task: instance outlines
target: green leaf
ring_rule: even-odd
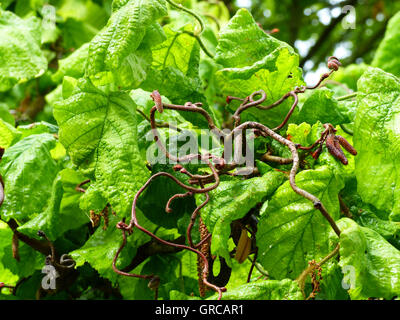
[[[400,222],[395,222],[381,219],[373,213],[367,210],[361,210],[361,212],[356,216],[356,220],[361,226],[370,228],[381,235],[381,236],[387,240],[391,240],[391,239],[400,237]]]
[[[386,29],[385,35],[378,48],[375,54],[374,58],[372,62],[372,66],[378,67],[399,77],[400,77],[400,44],[399,40],[400,34],[400,11],[390,19]]]
[[[210,197],[210,201],[201,211],[201,216],[208,229],[212,234],[212,239],[211,250],[212,254],[222,256],[230,266],[232,264],[227,243],[231,232],[230,223],[233,221],[244,217],[256,204],[261,202],[271,195],[284,180],[284,175],[276,171],[269,171],[263,176],[244,180],[222,181],[218,187],[209,193]],[[196,199],[197,205],[200,205],[205,199],[203,194]]]
[[[320,290],[316,296],[316,300],[349,300],[349,296],[347,291],[342,286],[343,274],[338,262],[337,259],[333,258],[322,266],[322,277],[320,283]],[[337,239],[335,235],[335,240],[337,243]]]
[[[0,147],[4,149],[6,149],[12,145],[21,138],[21,133],[11,125],[0,118]]]
[[[277,101],[288,92],[292,90],[297,86],[303,84],[301,77],[301,71],[298,67],[298,56],[292,53],[285,47],[276,52],[277,56],[272,59],[274,66],[259,68],[255,72],[250,68],[245,67],[241,68],[227,68],[219,70],[216,74],[217,80],[219,84],[221,92],[225,97],[229,95],[243,98],[258,90],[263,89],[268,97],[262,105],[267,106]],[[271,127],[277,126],[281,123],[288,112],[293,102],[293,98],[289,98],[278,106],[269,110],[263,110],[256,108],[250,108],[241,114],[242,122],[247,121],[257,121]],[[236,108],[237,104],[232,103],[228,106],[233,112]]]
[[[4,251],[7,247],[12,245],[11,242],[13,235],[11,230],[6,223],[0,221],[0,261],[2,261],[4,255]],[[0,281],[9,285],[13,285],[17,283],[19,276],[15,275],[7,268],[5,264],[1,263],[0,264]]]
[[[0,164],[0,172],[5,183],[5,199],[1,208],[2,214],[2,218],[14,218],[20,220],[30,217],[35,213],[41,212],[50,196],[53,181],[58,171],[57,163],[51,157],[50,150],[54,148],[56,144],[56,140],[51,134],[43,133],[29,136],[21,140],[11,147],[7,149]]]
[[[225,27],[221,30],[217,50],[216,61],[225,67],[215,74],[220,88],[220,94],[225,96],[229,95],[244,98],[253,92],[262,89],[266,92],[267,97],[263,105],[267,106],[276,101],[296,86],[303,85],[302,72],[299,66],[299,57],[290,46],[270,36],[260,29],[249,12],[245,9],[240,9]],[[273,126],[279,125],[289,109],[294,99],[290,98],[277,107],[266,111],[255,108],[251,108],[242,113],[242,120],[258,121],[266,125]],[[237,107],[237,103],[232,103],[228,106],[232,111]]]
[[[354,91],[357,91],[357,82],[358,80],[367,69],[369,67],[368,65],[364,63],[359,63],[361,64],[352,64],[345,67],[341,67],[338,71],[335,71],[332,75],[332,79],[339,82],[339,83],[344,84],[349,88]]]
[[[268,280],[256,282],[245,284],[234,289],[230,290],[223,294],[222,300],[303,300],[303,296],[297,283],[298,282],[288,279],[284,279],[282,280]],[[217,296],[214,296],[209,299],[216,299]]]
[[[21,139],[22,139],[31,135],[38,134],[46,133],[57,134],[58,132],[58,128],[56,125],[43,121],[39,121],[41,122],[35,122],[28,125],[21,125],[17,127],[18,132],[22,133],[21,134]]]
[[[36,269],[40,269],[44,264],[44,256],[39,253],[21,241],[19,241],[19,249],[18,249],[20,260],[18,261],[13,257],[12,248],[12,243],[13,233],[9,227],[0,220],[0,282],[3,282],[7,284],[13,284],[20,278],[28,277],[34,273]]]
[[[152,93],[141,89],[135,89],[130,92],[130,96],[133,100],[145,115],[150,116],[150,112],[151,108],[155,105],[153,100],[150,95]],[[156,116],[156,122],[160,121],[161,122],[168,122],[171,124],[175,123],[177,126],[178,124],[180,129],[187,128],[193,128],[192,124],[186,121],[178,111],[165,109],[162,114],[158,113]],[[162,97],[162,101],[166,103],[170,103],[169,99],[164,96],[160,96]],[[146,123],[150,124],[149,122]]]
[[[43,53],[40,49],[40,40],[41,36],[40,21],[37,17],[31,17],[28,19],[22,19],[10,11],[6,11],[0,10],[0,92],[5,91],[11,88],[16,84],[42,75],[47,69],[47,61]]]
[[[151,67],[151,72],[148,73],[146,80],[142,83],[141,88],[150,92],[156,89],[173,103],[182,105],[188,101],[195,102],[203,102],[203,108],[213,116],[213,109],[207,106],[207,101],[203,93],[199,72],[200,48],[195,38],[182,31],[192,31],[191,25],[187,25],[177,32],[173,31],[168,25],[163,27],[167,40],[152,48],[153,61]],[[181,112],[180,114],[189,121],[198,126],[203,126],[208,124],[203,117],[196,113],[188,112]]]
[[[307,99],[301,106],[298,113],[295,118],[296,123],[307,122],[312,124],[318,121],[325,123],[330,123],[334,125],[351,122],[351,121],[347,116],[343,109],[343,105],[339,106],[339,102],[335,99],[333,97],[334,92],[331,90],[326,88],[322,88],[317,90],[312,91],[311,95]]]
[[[170,300],[202,300],[200,297],[187,295],[186,294],[176,290],[171,290],[169,296]]]
[[[258,226],[257,238],[258,254],[258,260],[273,278],[279,279],[290,278],[294,279],[306,268],[309,260],[317,259],[329,253],[328,237],[331,227],[319,210],[314,209],[313,203],[293,191],[288,180],[275,192],[261,216]],[[296,184],[301,188],[311,193],[320,199],[333,219],[337,219],[339,215],[338,193],[344,186],[343,182],[337,179],[329,167],[325,166],[314,170],[306,170],[296,174]]]
[[[100,275],[114,282],[116,281],[118,275],[112,270],[112,262],[115,255],[122,242],[122,234],[121,230],[117,229],[116,225],[119,221],[118,217],[110,216],[109,225],[105,231],[100,225],[95,232],[82,247],[70,253],[77,263],[77,267],[81,266],[87,261],[92,267],[98,271]],[[136,246],[134,242],[129,241],[127,246],[121,253],[118,266],[121,267],[121,265],[126,266],[130,261],[136,252]],[[129,240],[136,238],[138,233],[144,239],[143,233],[135,232],[133,236],[129,237]]]
[[[110,215],[108,227],[104,230],[102,226],[99,226],[95,232],[83,246],[75,251],[71,252],[71,256],[75,259],[78,267],[87,262],[95,269],[98,271],[101,276],[106,278],[113,282],[117,281],[118,275],[112,268],[112,262],[117,251],[122,243],[122,232],[115,225],[121,220],[117,217]],[[127,244],[121,253],[118,260],[117,267],[121,269],[129,264],[137,252],[137,248],[150,240],[149,236],[139,230],[135,230],[132,235],[127,237]],[[157,226],[148,221],[140,210],[137,210],[137,218],[141,226],[149,230],[154,230]]]
[[[217,62],[225,67],[240,68],[252,65],[265,58],[265,56],[282,46],[290,47],[288,45],[266,34],[257,24],[247,9],[242,8],[238,10],[228,23],[219,33],[219,42],[216,50],[216,54],[215,58]]]
[[[400,132],[400,83],[399,79],[377,68],[369,68],[358,82],[358,105],[354,128],[354,145],[359,154],[355,158],[355,172],[357,179],[357,190],[364,202],[372,204],[378,209],[391,212],[391,220],[400,221],[400,177],[398,173],[398,168],[400,164],[400,142],[399,138]]]
[[[168,178],[164,177],[159,177],[150,184],[138,201],[137,205],[144,213],[147,219],[160,226],[167,228],[172,228],[177,227],[178,220],[184,215],[190,216],[196,207],[193,197],[187,197],[173,201],[171,205],[172,212],[168,214],[165,210],[168,200],[174,195],[178,193],[185,193],[184,189],[180,187],[174,182]],[[167,170],[162,170],[173,174],[172,169]],[[152,174],[158,173],[157,171],[153,171]]]
[[[148,46],[142,47],[142,51],[137,52],[146,34],[146,30],[149,25],[153,24],[155,20],[167,14],[165,1],[153,0],[130,0],[119,6],[117,10],[113,12],[106,26],[93,39],[90,43],[88,63],[86,70],[86,75],[93,77],[100,72],[116,72],[122,67],[126,73],[131,68],[130,76],[134,77],[133,82],[136,87],[145,77],[139,73],[134,69],[141,66],[142,64],[149,65],[149,53]],[[129,83],[121,83],[126,86]]]
[[[290,123],[287,130],[287,135],[290,136],[290,140],[295,143],[303,146],[307,146],[312,145],[315,141],[319,139],[322,132],[324,130],[322,125],[319,121],[311,126],[309,123],[304,122],[298,125]]]
[[[351,299],[366,299],[370,297],[390,299],[400,295],[400,251],[395,248],[376,232],[368,228],[362,227],[355,222],[347,218],[344,218],[339,221],[339,226],[342,231],[340,238],[340,265],[345,276],[344,282],[351,286],[349,292]]]
[[[13,126],[15,125],[15,120],[13,116],[11,114],[9,110],[9,107],[4,103],[0,103],[0,119],[1,119],[10,124]]]
[[[141,158],[137,142],[136,124],[136,106],[127,93],[119,92],[107,94],[96,88],[86,80],[82,79],[69,97],[55,105],[54,114],[60,128],[59,136],[61,142],[65,147],[73,162],[93,178],[86,195],[95,191],[111,204],[113,210],[119,214],[124,215],[128,213],[134,195],[146,180],[148,175],[145,163]],[[93,209],[88,206],[87,210]]]
[[[34,237],[37,233],[38,230],[44,231],[49,238],[54,241],[66,231],[77,228],[84,224],[89,222],[89,219],[78,207],[80,193],[71,188],[77,196],[65,200],[64,196],[65,192],[62,180],[63,175],[70,174],[69,180],[73,177],[75,172],[70,169],[64,169],[54,181],[53,186],[52,194],[49,200],[47,208],[41,213],[17,229],[21,232],[29,236]],[[82,181],[80,177],[75,174],[75,180],[74,187]],[[73,204],[70,200],[74,200]]]

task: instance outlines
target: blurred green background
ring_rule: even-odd
[[[308,0],[223,0],[232,16],[240,6],[249,9],[257,22],[266,30],[280,29],[278,33],[274,33],[275,37],[292,45],[297,49],[301,57],[300,64],[306,72],[306,78],[307,82],[319,77],[321,72],[317,70],[325,65],[327,58],[332,55],[337,56],[345,65],[364,62],[368,64],[372,61],[376,49],[383,37],[388,20],[400,9],[400,1],[396,0],[322,0],[316,1]]]

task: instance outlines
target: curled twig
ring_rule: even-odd
[[[86,192],[86,190],[82,188],[82,186],[90,182],[90,179],[86,179],[88,180],[85,180],[78,184],[75,188],[75,190],[79,192],[84,193]]]
[[[138,275],[133,275],[120,271],[116,266],[116,262],[121,251],[126,244],[126,231],[132,232],[134,226],[156,240],[166,245],[191,251],[195,253],[202,259],[204,266],[202,276],[204,284],[215,291],[219,293],[219,300],[222,296],[222,293],[227,289],[218,287],[208,282],[207,277],[209,269],[208,261],[204,254],[198,250],[188,246],[174,243],[161,239],[140,225],[137,219],[136,212],[136,204],[138,199],[141,194],[147,187],[151,181],[160,176],[165,176],[171,179],[187,190],[194,191],[196,193],[204,193],[217,187],[219,183],[219,178],[216,174],[216,183],[212,186],[207,188],[197,189],[183,184],[173,176],[171,174],[164,172],[159,172],[148,179],[148,180],[136,194],[133,201],[132,206],[131,220],[129,224],[121,223],[118,224],[118,228],[122,229],[123,233],[123,243],[115,255],[113,262],[113,270],[119,274],[140,277],[146,279],[151,279],[153,275],[144,276]],[[212,165],[209,163],[211,169],[216,173]]]
[[[155,275],[144,275],[132,274],[118,269],[116,265],[119,255],[127,243],[127,235],[133,234],[134,227],[145,233],[161,244],[180,250],[188,250],[197,254],[199,261],[199,272],[201,295],[204,295],[203,285],[217,292],[220,300],[225,288],[211,283],[208,279],[210,268],[210,263],[207,257],[211,238],[211,234],[202,229],[201,242],[195,245],[192,240],[191,231],[200,211],[209,201],[209,192],[218,186],[221,174],[231,174],[227,171],[237,167],[236,163],[227,163],[224,157],[219,157],[209,154],[191,154],[180,157],[174,156],[168,152],[158,133],[155,118],[156,111],[161,113],[166,109],[199,113],[205,118],[211,131],[219,138],[226,138],[229,144],[235,136],[234,142],[235,152],[247,144],[243,135],[244,130],[249,129],[255,130],[255,139],[259,136],[270,137],[290,149],[292,158],[275,157],[267,153],[263,155],[262,160],[276,162],[280,164],[293,164],[289,173],[289,180],[291,188],[298,194],[312,202],[315,209],[319,210],[329,223],[336,234],[340,237],[340,230],[320,200],[315,196],[297,186],[295,178],[300,163],[298,150],[314,150],[312,156],[317,159],[322,150],[322,146],[325,142],[328,149],[339,158],[340,145],[351,153],[356,154],[354,148],[340,136],[335,136],[336,131],[331,124],[324,124],[325,129],[318,140],[310,146],[306,147],[296,144],[276,133],[287,124],[298,103],[298,94],[303,93],[307,90],[318,88],[323,81],[339,68],[340,62],[336,57],[329,57],[328,62],[329,73],[324,73],[316,84],[312,86],[304,86],[296,87],[268,106],[264,106],[260,104],[266,100],[266,93],[262,90],[256,91],[244,99],[235,97],[227,97],[227,103],[234,99],[242,102],[234,114],[234,130],[228,134],[217,128],[208,112],[201,107],[201,103],[188,102],[183,105],[177,105],[163,103],[160,95],[157,90],[153,91],[151,96],[155,103],[154,107],[150,111],[149,119],[152,129],[155,142],[168,159],[176,163],[173,168],[189,177],[189,185],[185,184],[172,175],[166,172],[159,172],[151,176],[135,195],[132,205],[131,220],[128,224],[122,221],[117,224],[117,228],[121,229],[123,237],[122,243],[113,260],[113,270],[121,275],[151,280],[148,287],[154,290],[157,298],[160,279]],[[187,192],[173,195],[166,204],[166,211],[171,212],[171,202],[176,199],[197,194],[205,194],[205,200],[193,211],[186,233],[189,246],[179,243],[163,240],[139,224],[136,214],[136,204],[140,196],[152,181],[160,176],[164,176],[172,180]],[[268,110],[277,106],[290,97],[294,98],[293,102],[282,123],[275,128],[271,129],[257,122],[250,122],[240,123],[240,114],[253,106],[263,110]],[[193,160],[200,160],[209,166],[211,174],[202,175],[190,173],[182,164],[191,162]],[[257,248],[250,248],[247,243],[245,253],[237,257],[239,261],[243,261],[250,251],[255,254],[247,281],[251,278],[251,273],[254,267],[258,268],[256,261]],[[246,177],[250,177],[253,171],[249,171]],[[252,242],[255,238],[255,232],[252,232]],[[212,184],[205,188],[206,183]]]

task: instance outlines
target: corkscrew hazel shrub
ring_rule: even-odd
[[[335,56],[327,58],[326,69],[314,83],[305,83],[298,55],[290,45],[277,39],[283,27],[264,31],[246,9],[239,9],[230,19],[225,4],[196,1],[188,8],[173,1],[141,1],[115,1],[108,10],[98,1],[82,9],[79,17],[70,18],[64,7],[54,6],[58,19],[51,19],[51,11],[42,10],[40,17],[21,19],[19,7],[5,4],[0,12],[0,52],[14,52],[1,55],[5,60],[0,67],[0,261],[0,298],[45,299],[343,299],[397,298],[400,292],[399,215],[398,142],[399,78],[378,68],[395,73],[397,51],[393,42],[399,29],[397,16],[392,20],[371,68],[365,64],[348,67]],[[42,286],[43,277],[55,273],[55,286]],[[185,149],[188,139],[199,143],[195,149]],[[249,163],[237,161],[244,157]]]

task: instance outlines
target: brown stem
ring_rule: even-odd
[[[219,183],[219,178],[215,171],[215,168],[209,163],[208,163],[211,169],[216,175],[216,183],[211,187],[200,189],[193,188],[183,184],[173,176],[165,172],[160,172],[152,176],[148,180],[136,194],[132,204],[131,221],[128,226],[124,222],[120,222],[117,227],[123,230],[123,242],[116,254],[113,261],[113,270],[122,275],[138,277],[146,279],[151,279],[154,275],[147,275],[145,276],[126,273],[120,270],[116,266],[116,262],[120,253],[126,244],[126,231],[131,232],[133,231],[133,227],[137,228],[159,242],[168,246],[184,249],[194,252],[202,259],[204,266],[202,275],[204,284],[218,293],[221,300],[222,292],[226,291],[226,288],[220,288],[208,282],[207,277],[209,266],[207,259],[202,252],[191,247],[185,245],[172,243],[172,242],[161,239],[140,225],[137,219],[136,212],[136,204],[139,197],[144,190],[145,190],[152,180],[160,176],[166,176],[188,190],[194,191],[196,193],[204,193],[217,187]]]
[[[85,180],[78,184],[75,188],[75,190],[79,192],[84,193],[86,192],[86,190],[82,188],[82,186],[90,182],[90,179],[86,179],[88,180]]]
[[[170,128],[178,132],[179,132],[183,131],[181,129],[170,124],[166,122],[162,122],[160,123],[156,123],[156,126],[160,128]],[[140,115],[144,117],[145,121],[146,119],[149,123],[151,122],[150,118],[139,109],[136,109],[136,110]]]
[[[18,226],[19,227],[17,223],[14,219],[10,219],[10,220],[6,222],[11,229],[14,233],[15,234],[17,234],[18,239],[28,245],[35,250],[40,252],[41,253],[46,256],[51,253],[51,249],[49,243],[43,242],[29,237],[25,235],[18,231],[17,230]]]
[[[347,217],[351,219],[353,218],[353,216],[350,211],[346,204],[345,203],[340,195],[338,195],[338,196],[340,207],[341,212],[343,212],[343,214]]]
[[[293,162],[293,159],[291,158],[284,158],[277,156],[270,155],[269,153],[265,153],[261,158],[260,160],[264,162],[275,162],[281,164],[289,164]]]
[[[290,184],[293,190],[298,194],[311,201],[316,209],[318,209],[327,220],[330,224],[333,229],[338,236],[340,235],[340,231],[332,217],[329,214],[326,209],[318,198],[310,193],[300,188],[296,185],[295,178],[297,171],[299,167],[299,157],[296,145],[291,141],[284,138],[278,134],[276,132],[261,124],[256,122],[246,122],[241,125],[235,128],[231,135],[237,130],[244,130],[247,128],[253,128],[258,129],[275,140],[288,147],[292,154],[293,162],[292,168],[290,172],[289,177]]]
[[[186,235],[187,233],[187,239],[190,247],[196,248],[195,247],[197,246],[194,246],[191,235],[191,231],[194,225],[196,219],[199,214],[201,209],[208,203],[210,198],[208,192],[205,193],[206,198],[204,202],[199,205],[194,211],[191,216],[191,219],[189,225],[188,224]],[[204,185],[202,181],[200,179],[198,182],[201,188],[203,189],[204,187]]]
[[[251,279],[251,276],[256,263],[257,258],[258,254],[258,249],[257,247],[252,261],[252,262],[249,272],[247,279],[247,283],[250,283]]]
[[[306,280],[308,275],[315,269],[315,265],[310,265],[304,270],[296,280],[302,292],[304,297],[305,297],[304,289]],[[329,253],[329,254],[316,264],[317,266],[321,266],[331,259],[333,257],[338,253],[340,248],[340,244],[338,243],[334,250]]]

